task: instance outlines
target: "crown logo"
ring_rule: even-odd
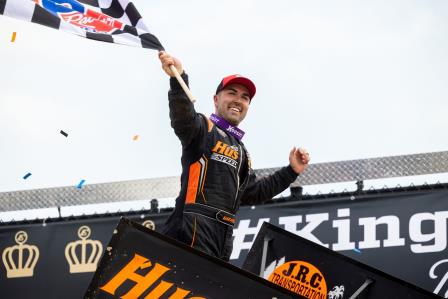
[[[155,230],[155,223],[151,220],[147,220],[143,222],[142,225],[143,226],[144,226],[152,230]]]
[[[7,278],[31,277],[33,276],[34,268],[39,258],[39,249],[35,245],[31,245],[25,244],[28,238],[27,232],[23,231],[18,231],[15,236],[16,245],[6,248],[3,252],[2,256],[2,260],[7,271]]]
[[[65,256],[67,261],[69,265],[70,273],[96,272],[97,264],[102,254],[103,247],[100,241],[88,239],[91,233],[90,227],[86,226],[81,226],[78,230],[78,236],[81,240],[76,241],[68,243],[65,249]]]

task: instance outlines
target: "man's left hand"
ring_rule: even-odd
[[[307,167],[310,160],[310,158],[309,154],[305,149],[301,148],[296,149],[294,146],[290,153],[289,158],[290,165],[294,171],[298,174],[301,174]]]

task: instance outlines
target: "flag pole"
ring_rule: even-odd
[[[193,95],[184,81],[177,70],[174,65],[169,65],[170,69],[173,73],[184,91],[192,103],[195,103],[196,101]]]

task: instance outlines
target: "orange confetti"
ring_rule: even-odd
[[[14,42],[16,38],[17,33],[15,32],[13,32],[12,35],[11,42]]]
[[[135,135],[133,138],[134,142],[135,141],[139,139],[139,135]]]

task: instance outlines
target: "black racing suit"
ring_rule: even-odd
[[[290,166],[284,167],[268,177],[257,179],[251,167],[249,155],[243,143],[212,123],[207,117],[196,112],[193,105],[184,92],[175,78],[170,78],[170,85],[171,89],[168,94],[171,124],[182,145],[182,158],[181,191],[176,200],[176,206],[163,229],[163,233],[211,255],[228,261],[232,250],[232,238],[235,215],[241,203],[255,204],[264,202],[283,191],[296,179],[297,175]],[[188,76],[184,73],[182,77],[188,85]]]

